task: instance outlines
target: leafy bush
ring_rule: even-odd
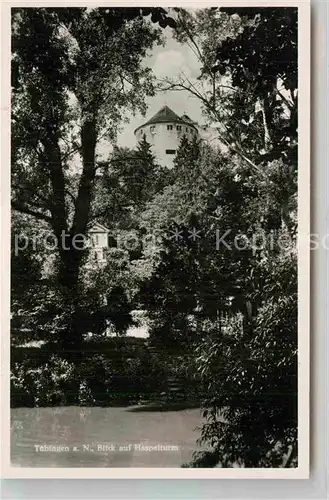
[[[190,466],[195,467],[231,467],[235,466],[248,467],[297,467],[297,313],[296,264],[295,259],[288,257],[268,268],[268,275],[264,284],[265,299],[260,305],[251,320],[250,330],[244,328],[244,318],[242,314],[235,315],[227,320],[221,336],[205,338],[196,349],[195,370],[207,388],[207,396],[203,401],[203,416],[205,421],[201,428],[200,445],[210,447],[209,451],[196,453]]]
[[[13,407],[22,406],[35,407],[64,405],[68,402],[66,395],[69,394],[70,384],[74,376],[74,366],[67,361],[56,356],[52,355],[46,363],[40,366],[34,366],[28,359],[21,363],[15,363],[12,368],[11,377],[11,403]]]
[[[11,385],[11,403],[13,407],[22,406],[32,407],[66,405],[72,404],[69,396],[74,392],[74,388],[79,384],[79,405],[84,406],[107,406],[135,404],[143,400],[151,401],[158,400],[161,394],[167,387],[167,380],[172,370],[172,363],[164,363],[163,358],[157,354],[150,353],[144,345],[124,344],[121,340],[117,344],[111,341],[112,347],[108,352],[98,353],[91,350],[85,352],[80,363],[76,365],[61,358],[59,354],[50,354],[46,360],[43,356],[48,354],[50,349],[34,348],[34,356],[22,356],[21,351],[12,364]]]

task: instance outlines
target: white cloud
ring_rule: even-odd
[[[157,78],[172,77],[177,77],[183,68],[183,70],[187,69],[189,71],[185,63],[184,55],[176,50],[168,50],[157,54],[155,62],[153,67],[153,71]]]
[[[200,65],[196,57],[187,45],[180,44],[168,33],[166,39],[166,47],[159,46],[154,48],[150,55],[145,61],[145,66],[151,67],[156,77],[160,79],[168,77],[175,80],[182,72],[191,80],[195,79],[200,73]],[[174,92],[169,91],[164,93],[159,93],[154,96],[147,99],[148,108],[146,117],[143,117],[139,114],[130,117],[130,123],[124,126],[122,131],[119,135],[118,140],[119,145],[133,148],[136,143],[134,135],[134,129],[141,125],[158,111],[162,106],[166,104],[175,112],[180,115],[187,113],[194,120],[203,122],[201,114],[200,103],[197,99],[192,97],[187,91]]]

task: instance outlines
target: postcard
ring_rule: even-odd
[[[322,243],[310,237],[310,10],[309,1],[279,1],[233,1],[153,5],[144,1],[142,7],[126,2],[4,2],[2,8],[2,112],[3,271],[2,290],[3,477],[22,478],[309,478],[309,312],[310,248]]]

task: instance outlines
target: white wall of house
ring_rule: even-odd
[[[108,234],[107,232],[103,232],[99,231],[94,231],[89,233],[91,241],[92,246],[95,248],[107,248],[108,244]]]
[[[135,133],[136,140],[137,142],[141,141],[145,133],[146,140],[152,147],[152,151],[161,165],[169,168],[173,168],[173,161],[181,140],[184,135],[189,139],[199,136],[198,131],[192,126],[170,122],[166,123],[155,123],[146,125],[138,129]]]
[[[108,247],[108,235],[109,231],[104,227],[96,223],[88,232],[88,243],[90,248],[89,261],[91,263],[102,264],[106,263],[106,251]]]

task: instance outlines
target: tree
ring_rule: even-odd
[[[297,91],[298,79],[297,8],[287,8],[283,9],[271,8],[258,9],[254,8],[228,9],[223,8],[224,11],[238,15],[243,19],[253,19],[234,40],[228,39],[219,47],[216,55],[217,61],[212,71],[224,73],[229,72],[233,86],[239,88],[245,96],[252,93],[254,99],[257,98],[264,130],[264,143],[265,153],[263,160],[282,158],[297,167]],[[250,115],[245,118],[246,123],[250,122]],[[258,46],[258,50],[253,49]]]
[[[250,467],[297,467],[297,308],[296,257],[289,254],[285,256],[280,255],[262,263],[261,278],[261,305],[253,315],[252,322],[252,335],[247,335],[242,326],[242,318],[234,317],[226,322],[222,339],[207,338],[196,349],[196,371],[201,380],[207,387],[207,395],[203,403],[205,423],[202,427],[199,443],[211,445],[211,452],[196,452],[191,467],[231,467],[235,466]]]
[[[59,338],[64,350],[74,347],[74,353],[81,351],[82,333],[79,328],[79,273],[86,253],[74,244],[77,234],[85,235],[90,218],[96,172],[98,167],[97,156],[97,143],[101,137],[113,138],[126,109],[145,111],[144,96],[153,93],[152,77],[149,68],[143,68],[141,62],[147,51],[155,43],[161,43],[160,30],[151,25],[158,22],[162,28],[173,23],[162,8],[148,9],[97,9],[75,8],[62,9],[48,8],[24,9],[13,9],[12,29],[13,39],[12,85],[13,89],[12,124],[12,205],[15,210],[28,214],[50,225],[58,242],[66,242],[58,246],[58,288],[68,309],[67,324]],[[78,182],[72,182],[72,170],[76,179],[78,172]],[[70,188],[75,185],[77,189],[72,193]],[[145,18],[151,14],[151,21]]]
[[[151,321],[151,337],[166,346],[173,344],[193,360],[190,369],[204,389],[203,409],[206,421],[201,430],[201,443],[211,447],[211,451],[195,456],[194,467],[230,466],[237,464],[247,466],[282,466],[282,454],[291,453],[287,464],[295,464],[297,392],[296,258],[293,239],[281,224],[281,206],[276,187],[280,187],[279,173],[282,169],[282,162],[277,160],[267,165],[267,174],[272,183],[254,177],[252,167],[248,170],[239,158],[213,150],[196,142],[183,141],[178,152],[173,173],[173,183],[149,204],[144,214],[144,224],[162,231],[163,239],[151,277],[144,282],[142,298]],[[288,248],[280,248],[281,239]],[[271,210],[263,210],[268,205]]]
[[[139,229],[139,217],[146,205],[169,181],[169,174],[168,170],[158,165],[149,144],[144,136],[135,150],[115,147],[108,160],[103,162],[101,175],[97,179],[95,187],[95,200],[93,204],[91,219],[102,221],[110,230],[121,229]]]
[[[231,240],[239,233],[244,232],[247,236],[251,232],[250,224],[256,223],[255,207],[249,208],[249,198],[255,194],[255,186],[246,183],[244,178],[238,182],[236,178],[242,167],[237,164],[234,169],[231,159],[202,145],[196,140],[190,142],[184,139],[179,148],[172,173],[173,181],[161,194],[154,198],[143,215],[143,223],[147,231],[160,234],[162,240],[152,276],[145,282],[142,295],[151,320],[151,336],[161,337],[163,342],[176,342],[187,346],[197,337],[204,333],[202,324],[205,320],[210,331],[218,331],[222,315],[226,314],[232,297],[241,303],[241,283],[245,284],[244,273],[254,258],[250,244],[247,251],[241,252],[234,247]],[[226,232],[229,227],[231,234],[229,238],[230,248],[224,245],[217,248],[217,239]]]
[[[297,8],[218,8],[202,9],[194,14],[179,7],[176,11],[176,37],[179,42],[188,44],[200,62],[200,76],[193,80],[182,74],[177,81],[166,79],[162,82],[162,89],[187,90],[201,101],[206,115],[217,127],[218,137],[234,154],[238,154],[247,164],[264,176],[263,167],[266,162],[281,158],[296,169],[297,165]]]
[[[286,251],[276,244],[272,249],[260,249],[256,243],[242,252],[223,252],[223,263],[218,262],[212,275],[219,293],[221,281],[226,271],[232,288],[229,314],[223,318],[220,333],[210,335],[204,330],[203,341],[195,345],[197,350],[194,370],[208,389],[203,403],[205,422],[201,429],[201,443],[210,446],[211,451],[197,455],[191,465],[196,467],[232,466],[237,465],[249,467],[295,466],[297,461],[297,370],[296,275],[297,265],[295,248],[297,173],[297,9],[220,9],[213,8],[193,15],[185,11],[178,10],[177,38],[184,43],[188,41],[198,57],[202,68],[200,78],[194,82],[183,75],[178,82],[167,81],[167,88],[188,90],[202,102],[206,115],[218,130],[218,137],[230,150],[233,175],[227,185],[218,179],[218,196],[224,203],[218,203],[215,196],[211,206],[217,205],[215,216],[217,229],[233,228],[252,242],[254,235],[272,236],[276,243],[282,235],[290,239],[290,251]],[[209,277],[201,265],[200,276]]]

